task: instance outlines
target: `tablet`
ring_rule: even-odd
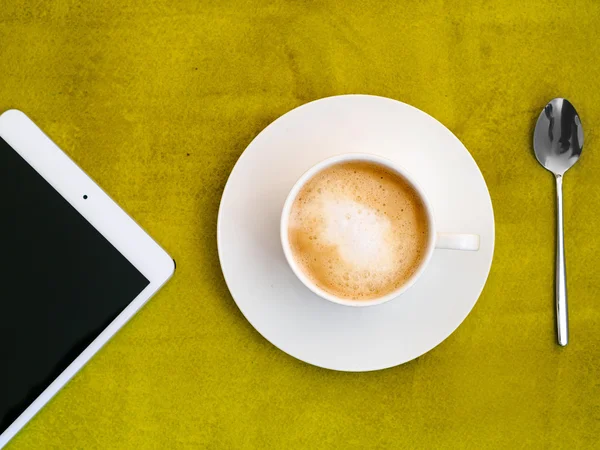
[[[175,267],[173,259],[146,233],[22,112],[11,110],[0,115],[0,448],[4,446],[148,300],[172,275]]]

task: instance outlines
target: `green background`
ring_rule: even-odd
[[[0,109],[21,108],[178,260],[178,272],[173,279],[8,446],[11,450],[31,448],[447,448],[593,448],[600,436],[600,298],[598,221],[600,212],[600,152],[597,141],[600,118],[600,3],[595,1],[396,1],[392,2],[296,1],[52,1],[3,0],[0,9]],[[374,373],[336,373],[304,364],[275,349],[246,322],[230,296],[220,271],[216,246],[216,217],[222,189],[235,162],[254,135],[283,113],[308,101],[343,93],[368,93],[394,98],[421,108],[443,122],[462,140],[479,165],[490,188],[496,219],[496,248],[491,275],[476,308],[454,334],[433,351],[405,365]],[[565,178],[565,213],[572,342],[564,350],[555,344],[553,305],[554,227],[554,184],[552,176],[537,165],[531,150],[532,128],[545,102],[558,95],[571,99],[583,119],[586,146],[581,160]]]

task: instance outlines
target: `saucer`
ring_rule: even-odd
[[[449,336],[469,314],[484,287],[491,265],[494,247],[494,219],[490,195],[480,170],[463,144],[437,120],[412,106],[387,98],[364,95],[346,95],[321,99],[301,106],[285,114],[267,127],[251,142],[234,167],[224,191],[219,211],[217,240],[221,265],[227,285],[237,305],[254,328],[276,347],[298,359],[323,368],[344,371],[366,371],[383,369],[405,363],[431,350]],[[385,304],[364,308],[353,308],[329,302],[315,295],[298,280],[286,262],[279,238],[280,215],[287,194],[299,177],[312,166],[328,157],[349,152],[372,153],[396,161],[417,179],[433,205],[438,231],[480,234],[480,250],[475,252],[436,249],[428,267],[411,290]]]

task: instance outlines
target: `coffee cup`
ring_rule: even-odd
[[[323,299],[346,306],[359,307],[378,305],[400,296],[411,288],[426,269],[436,249],[477,251],[479,247],[479,235],[442,232],[437,230],[433,209],[425,193],[413,176],[395,162],[379,156],[363,153],[349,153],[332,157],[318,163],[302,175],[291,189],[285,201],[281,217],[280,232],[284,255],[293,272],[306,287]]]

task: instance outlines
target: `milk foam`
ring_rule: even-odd
[[[294,258],[308,278],[324,290],[342,298],[358,300],[376,298],[397,289],[413,274],[420,264],[427,244],[428,224],[426,212],[418,195],[404,179],[375,164],[362,163],[344,163],[327,168],[313,177],[302,189],[295,200],[290,213],[288,235]]]
[[[317,213],[323,220],[322,238],[327,245],[336,246],[342,260],[355,270],[368,269],[385,272],[393,268],[393,252],[390,246],[392,239],[392,228],[391,221],[384,215],[369,207],[348,198],[336,199],[329,195],[318,203],[319,207]]]

